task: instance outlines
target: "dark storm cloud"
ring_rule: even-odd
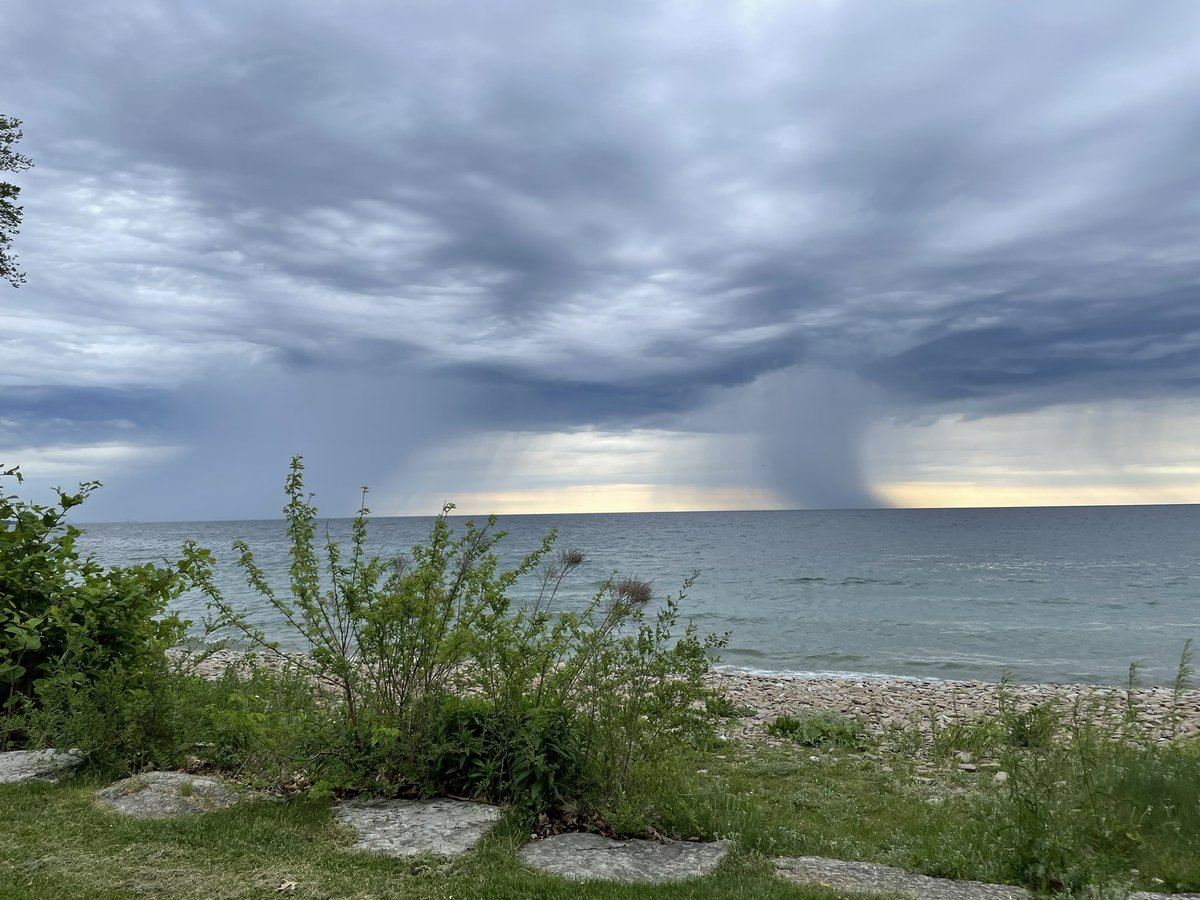
[[[867,368],[876,379],[916,396],[935,401],[959,401],[992,396],[1019,396],[1031,406],[1039,403],[1039,394],[1054,390],[1060,399],[1087,399],[1098,391],[1113,396],[1153,395],[1194,385],[1200,377],[1200,287],[1138,297],[1137,305],[1121,299],[1106,303],[1098,296],[1080,304],[1074,317],[1064,316],[1065,306],[1028,315],[1029,325],[997,325],[939,334]],[[980,316],[994,315],[1004,304],[1004,297],[978,303]],[[1008,315],[1008,321],[1022,321],[1018,315]],[[944,324],[933,331],[945,331]]]
[[[421,409],[430,432],[683,422],[714,393],[808,365],[876,385],[891,408],[979,414],[1075,401],[1189,392],[1200,377],[1200,153],[1200,5],[1174,0],[1141,7],[1118,1],[745,3],[697,11],[685,4],[208,3],[192,8],[148,1],[9,7],[0,53],[7,113],[25,119],[25,149],[38,164],[26,183],[24,316],[45,312],[68,336],[28,323],[6,383],[65,390],[110,382],[211,401],[177,401],[190,440],[217,421],[263,419],[250,405],[287,394],[286,373],[359,372],[373,402]],[[760,425],[771,448],[806,439],[797,422],[840,437],[812,461],[773,451],[789,495],[832,505],[869,502],[849,452],[863,425],[857,387],[828,404],[784,374],[760,393],[770,399]],[[161,432],[155,402],[123,420],[148,435]],[[234,367],[249,380],[282,378],[260,393],[215,376]],[[0,386],[0,418],[23,401]],[[317,417],[341,405],[329,396],[308,412]],[[89,412],[67,417],[84,424],[114,419]]]

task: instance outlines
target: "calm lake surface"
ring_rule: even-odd
[[[512,562],[555,527],[560,546],[584,549],[588,560],[560,595],[565,604],[581,603],[614,571],[650,580],[658,595],[673,593],[692,570],[701,572],[683,607],[703,631],[732,632],[721,663],[736,668],[776,672],[884,675],[923,678],[998,680],[1006,671],[1022,682],[1124,683],[1130,662],[1139,662],[1143,684],[1170,683],[1186,639],[1200,639],[1200,506],[960,510],[788,511],[502,516],[501,560]],[[268,631],[286,639],[260,598],[245,586],[229,544],[239,537],[251,544],[260,565],[286,590],[286,542],[282,521],[88,524],[81,547],[106,563],[126,563],[178,557],[180,543],[189,538],[213,550],[220,560],[216,579],[228,598],[243,604]],[[373,518],[370,544],[380,554],[404,552],[427,535],[431,518]],[[178,606],[188,618],[203,618],[203,599],[186,596]],[[331,537],[347,540],[349,520],[328,520]]]

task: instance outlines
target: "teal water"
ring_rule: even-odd
[[[509,537],[500,545],[509,561],[537,545],[551,527],[559,530],[559,546],[579,547],[589,558],[562,595],[564,603],[582,603],[612,571],[651,580],[658,594],[673,593],[692,570],[701,572],[683,607],[704,631],[732,632],[723,665],[760,671],[996,680],[1006,672],[1023,682],[1124,683],[1130,662],[1139,662],[1144,684],[1170,683],[1186,638],[1200,639],[1200,506],[962,510],[789,511],[508,516],[499,521]],[[286,541],[281,521],[90,524],[81,545],[104,563],[129,563],[177,556],[182,540],[194,539],[219,557],[218,581],[228,597],[246,605],[268,631],[286,639],[259,598],[244,585],[229,545],[237,538],[250,542],[261,564],[281,587],[286,585]],[[404,552],[428,533],[430,518],[372,519],[371,544],[380,553]],[[191,619],[203,618],[202,599],[186,596],[178,606]],[[329,535],[345,541],[349,520],[329,520]]]

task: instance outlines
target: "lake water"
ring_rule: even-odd
[[[1124,683],[1130,662],[1140,662],[1142,684],[1170,683],[1186,639],[1200,637],[1200,506],[956,510],[788,511],[507,516],[499,521],[508,536],[499,547],[509,562],[538,544],[549,528],[558,529],[560,547],[579,547],[588,558],[561,596],[566,603],[581,603],[614,571],[650,580],[657,594],[673,593],[692,570],[701,572],[683,607],[703,631],[732,632],[722,664],[743,669],[801,673],[846,673],[924,678],[998,680],[1006,671],[1022,682]],[[216,578],[227,596],[252,609],[259,623],[283,638],[260,598],[244,586],[230,542],[244,538],[273,579],[286,586],[286,541],[282,521],[117,523],[89,525],[81,546],[106,564],[177,558],[181,541],[191,538],[215,551],[220,561]],[[378,518],[371,521],[371,545],[384,554],[403,552],[428,535],[430,518]],[[202,599],[188,596],[178,606],[191,619],[203,617]],[[349,520],[329,520],[329,534],[343,541],[348,537]]]

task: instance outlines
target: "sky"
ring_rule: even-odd
[[[0,113],[24,120],[23,225],[13,244],[28,283],[0,289],[0,462],[21,465],[30,494],[92,478],[105,482],[85,514],[94,520],[251,518],[278,515],[288,459],[302,453],[322,512],[348,514],[366,483],[376,514],[432,514],[447,500],[470,513],[1200,502],[1200,5],[1191,0],[971,0],[755,0],[751,2],[389,2],[93,0],[87,4],[10,0],[0,13]]]

